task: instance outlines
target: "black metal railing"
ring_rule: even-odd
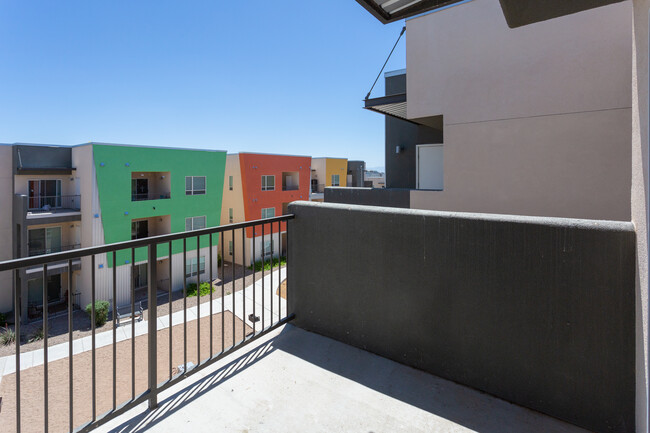
[[[164,199],[170,199],[170,193],[168,192],[163,192],[159,193],[132,193],[132,197],[131,200],[134,201],[157,200]]]
[[[256,257],[255,236],[270,236],[279,243],[282,251],[283,232],[287,232],[284,239],[288,245],[288,225],[295,215],[286,215],[267,219],[172,234],[1,262],[0,271],[14,271],[18,281],[21,269],[42,265],[43,284],[42,295],[45,300],[48,294],[47,277],[48,267],[65,262],[70,270],[73,262],[86,257],[90,266],[90,300],[91,360],[73,355],[73,305],[79,301],[76,295],[67,297],[68,363],[68,398],[62,398],[66,391],[59,380],[51,384],[64,389],[49,390],[49,368],[62,368],[60,363],[48,365],[48,339],[51,322],[47,307],[42,312],[43,365],[42,372],[42,406],[31,396],[26,408],[21,405],[21,356],[21,306],[25,300],[18,283],[14,288],[15,369],[15,428],[18,433],[25,427],[46,432],[50,430],[89,431],[145,401],[152,410],[158,403],[158,393],[293,319],[285,307],[289,288],[278,289],[276,306],[274,297],[273,268],[269,271],[252,269],[252,313],[247,326],[246,303],[246,271],[245,267],[231,264],[232,312],[232,324],[226,324],[226,274],[223,260],[217,261],[217,255],[224,257],[224,236],[233,240],[233,256],[246,261],[247,238],[253,237],[251,257]],[[122,359],[118,368],[116,322],[116,314],[112,314],[112,377],[109,366],[102,363],[98,374],[96,334],[98,269],[97,256],[102,254],[113,265],[103,271],[113,275],[107,280],[105,274],[99,281],[108,281],[105,294],[112,290],[111,311],[117,311],[117,257],[130,257],[125,262],[130,270],[130,311],[136,311],[134,269],[137,253],[146,248],[148,283],[145,317],[147,322],[146,342],[138,343],[138,350],[147,350],[147,369],[139,377],[146,376],[146,390],[136,394],[136,326],[131,326],[129,362]],[[192,248],[200,258],[202,245],[209,248],[206,266],[210,278],[209,309],[209,347],[202,360],[201,335],[201,304],[199,296],[196,302],[196,346],[191,355],[197,362],[195,366],[188,358],[188,333],[187,291],[188,279],[182,277],[182,344],[174,343],[172,333],[178,340],[181,330],[175,330],[171,314],[173,310],[173,254],[182,255],[183,264],[187,263],[188,241],[193,243]],[[168,299],[169,326],[167,332],[169,360],[158,360],[159,332],[157,328],[158,306],[156,270],[161,253],[168,257],[166,275],[169,286]],[[90,370],[89,379],[76,385],[91,390],[90,398],[75,396],[75,368]],[[130,378],[130,397],[118,397],[118,374],[122,384]],[[261,313],[257,305],[255,278],[262,276]],[[221,315],[221,343],[212,320],[217,313]],[[175,370],[172,352],[181,350],[183,362]],[[213,291],[221,294],[221,310],[214,312]],[[232,333],[232,344],[226,344],[226,325]],[[167,370],[165,379],[159,382],[158,368]],[[72,294],[72,278],[67,278],[67,292]],[[198,291],[202,281],[200,274],[195,276]],[[235,291],[237,279],[242,278],[241,290]],[[60,418],[67,402],[68,417]],[[43,416],[43,426],[37,426],[39,416]],[[270,285],[263,281],[270,271]],[[50,394],[56,397],[50,410]],[[50,412],[58,414],[50,424]],[[101,362],[105,362],[107,353],[102,351]],[[126,387],[120,386],[120,392],[126,395]],[[82,421],[79,413],[88,410]],[[100,407],[98,411],[98,394],[102,398]],[[98,391],[98,376],[103,382]],[[163,335],[160,347],[165,347]],[[240,325],[242,334],[236,336]],[[59,371],[52,370],[53,378]],[[236,268],[242,274],[237,277]],[[99,410],[106,411],[98,416]]]
[[[28,197],[28,210],[33,213],[40,212],[47,212],[56,209],[67,209],[80,210],[80,195],[59,195],[55,196],[34,196]]]
[[[75,244],[71,245],[65,245],[56,247],[48,248],[34,248],[30,246],[28,254],[30,257],[40,255],[56,253],[64,251],[68,251],[80,248],[81,244]]]

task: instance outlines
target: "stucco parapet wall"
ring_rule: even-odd
[[[393,214],[401,216],[411,216],[434,217],[449,219],[461,219],[520,224],[541,225],[555,227],[562,227],[576,229],[583,229],[603,231],[628,232],[634,233],[634,226],[631,222],[600,220],[546,217],[480,213],[437,211],[372,206],[331,203],[305,202],[295,202],[290,204],[290,209],[296,206],[301,207],[324,207],[334,209],[343,209],[352,212],[371,212],[383,214]],[[372,189],[370,188],[354,188],[358,189]]]

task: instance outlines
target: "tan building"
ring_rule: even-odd
[[[617,220],[630,220],[629,192],[631,179],[631,82],[632,49],[631,2],[622,2],[515,29],[509,28],[498,0],[475,0],[406,20],[407,70],[386,74],[387,97],[366,101],[367,108],[394,115],[387,120],[386,139],[387,188],[410,188],[410,207],[422,209]]]

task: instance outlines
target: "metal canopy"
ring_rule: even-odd
[[[356,0],[359,3],[384,24],[392,22],[432,10],[460,2],[465,0]]]
[[[392,95],[364,100],[365,102],[364,108],[376,112],[394,117],[404,120],[410,121],[407,117],[407,110],[406,93]]]
[[[623,1],[623,0],[500,0],[503,12],[509,27],[513,28],[563,16],[606,5]],[[367,10],[380,21],[385,24],[464,1],[466,0],[356,0]]]

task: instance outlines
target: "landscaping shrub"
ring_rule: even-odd
[[[4,345],[8,345],[14,343],[16,338],[15,332],[7,327],[6,325],[4,329],[0,335],[0,344]]]
[[[6,314],[0,312],[0,325],[5,324],[6,324],[8,319],[6,315]]]
[[[200,296],[208,295],[215,290],[213,286],[208,282],[202,282],[200,285]],[[191,283],[187,285],[186,290],[187,297],[197,296],[197,290],[196,283]]]
[[[278,259],[277,257],[273,258],[272,261],[272,267],[271,266],[271,260],[265,260],[264,263],[264,270],[271,270],[272,268],[273,267],[284,266],[286,265],[286,257],[283,256]],[[255,262],[255,271],[261,271],[262,269],[262,261],[259,261]],[[252,270],[253,268],[252,266],[248,266],[248,269]]]
[[[108,316],[109,302],[107,301],[100,300],[95,302],[95,323],[96,327],[101,327],[106,323]],[[85,309],[86,313],[90,316],[92,315],[92,305],[90,302]]]
[[[29,336],[28,341],[29,343],[42,340],[44,339],[44,330],[42,326],[36,330]]]

